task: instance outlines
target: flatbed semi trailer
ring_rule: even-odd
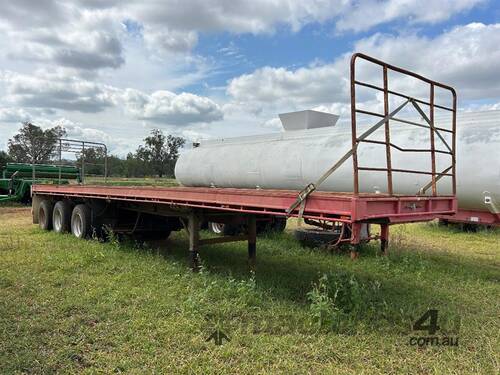
[[[455,214],[457,210],[456,191],[456,94],[454,88],[362,54],[353,54],[351,61],[351,148],[314,183],[310,182],[302,191],[228,187],[182,187],[162,188],[95,186],[73,185],[68,186],[36,185],[32,186],[33,208],[33,221],[45,229],[53,229],[58,232],[71,231],[76,237],[85,238],[94,233],[99,236],[108,227],[114,232],[126,232],[137,235],[166,237],[173,231],[185,228],[189,236],[190,265],[197,270],[200,246],[213,243],[248,240],[248,254],[251,265],[255,262],[257,222],[262,220],[271,221],[288,217],[296,217],[325,231],[339,234],[330,242],[331,247],[345,242],[352,245],[351,256],[357,256],[360,242],[380,239],[382,253],[387,251],[390,224],[424,221]],[[425,129],[423,139],[428,140],[428,148],[396,145],[390,136],[390,126],[393,122],[400,126],[417,126]],[[320,192],[320,185],[349,160],[352,161],[353,193]],[[430,170],[419,170],[394,167],[391,156],[394,151],[429,156]],[[244,228],[244,233],[200,240],[200,225],[204,221],[235,225]],[[414,97],[390,88],[392,73],[428,87],[428,98]],[[356,88],[372,90],[383,94],[383,113],[372,112],[358,107]],[[385,167],[374,167],[360,164],[364,152],[357,152],[366,143],[380,145],[379,150],[384,153]],[[358,60],[375,66],[382,75],[382,87],[356,79],[356,65]],[[381,173],[386,176],[387,193],[380,192],[372,193],[364,192],[360,180],[368,173]],[[434,113],[437,109],[447,112],[451,119],[449,128],[443,128],[435,124]],[[401,173],[407,181],[413,181],[414,195],[400,190]],[[435,90],[448,95],[448,107],[435,103]],[[424,125],[403,118],[405,113],[419,113],[425,121]],[[371,235],[367,227],[372,224],[380,225],[380,235]],[[426,176],[427,184],[420,184],[415,176]],[[367,129],[366,117],[377,122]],[[378,131],[384,134],[383,140],[372,135]],[[436,157],[441,153],[447,156],[444,161]],[[400,105],[391,109],[391,100]],[[439,139],[442,145],[436,146],[435,138]],[[375,151],[370,152],[371,160]]]
[[[299,216],[299,207],[287,215],[287,210],[296,200],[299,191],[254,189],[170,187],[172,188],[142,187],[59,185],[34,185],[32,189],[32,205],[33,222],[46,230],[53,229],[58,232],[72,232],[76,237],[85,238],[101,233],[105,226],[116,232],[127,232],[131,234],[159,234],[166,238],[172,231],[186,229],[189,236],[190,265],[195,269],[198,265],[199,247],[208,244],[244,240],[248,241],[248,258],[253,264],[256,254],[256,224],[258,220]],[[357,254],[357,245],[367,240],[381,239],[381,251],[386,252],[390,224],[426,221],[431,220],[440,215],[452,215],[456,210],[456,198],[452,196],[400,196],[381,194],[364,194],[315,192],[310,195],[302,216],[306,220],[312,220],[324,223],[340,223],[347,226],[349,234],[340,240],[353,245],[353,255]],[[246,230],[246,234],[205,239],[200,239],[200,224],[204,221],[242,224]],[[381,228],[380,235],[374,236],[367,235],[362,227],[367,224],[378,224]]]

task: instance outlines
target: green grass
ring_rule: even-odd
[[[41,231],[30,223],[29,209],[2,207],[0,214],[0,373],[196,373],[289,374],[312,373],[347,373],[494,374],[499,373],[500,235],[498,231],[463,233],[431,223],[393,227],[390,256],[376,256],[376,244],[366,246],[360,258],[353,262],[345,253],[337,254],[298,246],[290,232],[259,238],[257,268],[254,274],[247,269],[245,243],[220,244],[202,248],[202,272],[194,275],[187,267],[187,241],[181,231],[162,244],[106,243],[78,240],[70,236]],[[459,337],[459,347],[418,347],[407,345],[411,336],[428,334],[411,332],[411,324],[429,308],[439,309],[439,336],[447,333]],[[205,339],[218,327],[232,339],[219,347]],[[459,317],[461,322],[459,332],[452,332]]]

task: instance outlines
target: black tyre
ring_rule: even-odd
[[[282,232],[285,230],[287,223],[287,219],[285,218],[277,218],[275,217],[271,225],[271,231],[278,232]]]
[[[72,213],[71,204],[69,201],[58,201],[54,206],[52,217],[52,223],[54,231],[58,233],[66,233],[70,231],[71,227],[71,217]]]
[[[88,238],[91,233],[91,213],[90,209],[87,205],[83,204],[78,204],[80,205],[75,206],[72,212],[71,219],[71,231],[75,237],[80,238]]]
[[[287,222],[285,218],[280,218],[274,217],[269,220],[267,220],[257,221],[257,234],[261,234],[271,232],[283,232],[286,226]]]
[[[478,224],[468,223],[462,223],[461,227],[462,229],[462,231],[467,232],[474,233],[478,231],[480,227]]]
[[[49,200],[43,200],[40,204],[38,214],[39,223],[39,227],[44,230],[51,230],[52,228],[52,223],[53,205],[51,201]]]
[[[441,226],[448,226],[450,224],[448,220],[444,219],[438,219],[438,225]]]
[[[171,229],[166,229],[164,230],[146,231],[133,234],[133,237],[139,240],[167,240],[171,233]]]
[[[338,230],[330,231],[319,229],[315,229],[297,228],[294,234],[296,239],[302,244],[306,246],[316,247],[325,245],[329,243],[334,243],[339,239],[340,233]]]

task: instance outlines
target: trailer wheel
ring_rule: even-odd
[[[305,246],[316,247],[320,247],[332,242],[336,242],[339,238],[341,232],[337,231],[326,230],[320,229],[299,228],[295,230],[294,236],[301,244]]]
[[[208,222],[208,228],[212,233],[220,235],[224,233],[225,225],[224,223],[210,222]]]
[[[60,233],[65,233],[70,231],[71,227],[71,213],[72,215],[71,205],[69,201],[58,201],[54,206],[52,218],[53,228],[55,232]]]
[[[52,228],[52,223],[53,205],[51,201],[49,200],[44,200],[40,203],[39,208],[38,214],[39,222],[39,227],[44,230],[51,230]]]
[[[284,231],[287,221],[285,220],[287,219],[274,217],[269,220],[261,221],[257,221],[257,234],[269,233],[270,232],[280,233]]]
[[[208,222],[208,229],[215,234],[229,236],[236,235],[242,232],[242,229],[240,225],[224,223]]]
[[[286,227],[287,222],[286,218],[282,218],[274,217],[271,225],[270,228],[271,231],[280,233],[284,231]]]
[[[164,230],[148,231],[140,232],[138,233],[133,235],[135,239],[142,240],[167,240],[171,233],[171,229],[166,229]]]
[[[91,223],[91,214],[90,209],[87,205],[83,204],[78,204],[73,210],[71,217],[71,231],[75,237],[80,238],[86,238],[90,235]]]

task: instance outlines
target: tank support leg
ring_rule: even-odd
[[[188,223],[189,245],[189,254],[190,266],[193,272],[197,272],[199,269],[199,252],[198,254],[199,246],[199,241],[200,221],[199,216],[193,211],[189,214]]]
[[[252,270],[255,268],[256,260],[256,215],[249,215],[247,219],[248,243],[248,261],[249,265]]]
[[[381,251],[382,255],[386,255],[387,254],[389,235],[389,225],[387,224],[381,224],[380,227],[380,235]]]

